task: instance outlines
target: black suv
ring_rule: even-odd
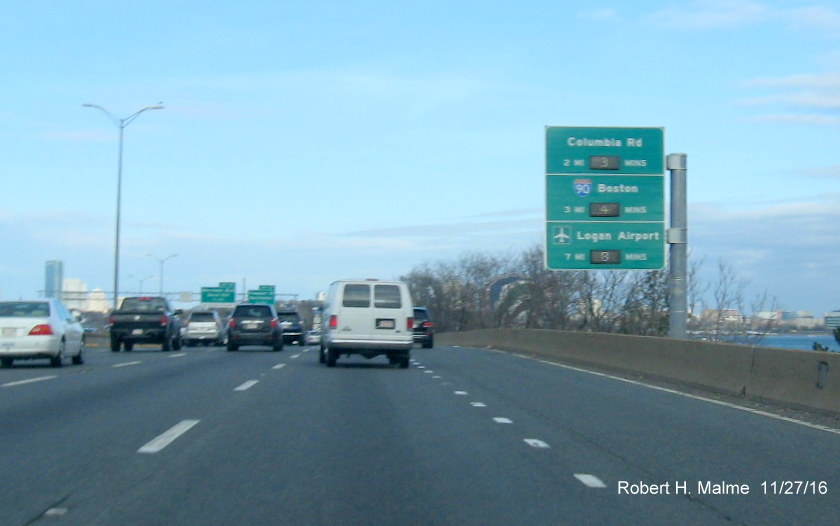
[[[301,346],[305,346],[305,332],[302,318],[298,311],[292,308],[280,308],[278,311],[278,317],[280,321],[280,325],[283,332],[283,338],[285,343],[292,343],[296,341]]]
[[[274,351],[281,351],[283,347],[283,336],[276,310],[273,305],[265,304],[241,304],[236,306],[230,317],[228,325],[228,338],[227,351],[237,351],[240,345],[262,345],[271,346]]]
[[[434,344],[434,326],[427,308],[422,307],[414,307],[414,315],[413,338],[415,343],[421,343],[423,348],[433,348]]]

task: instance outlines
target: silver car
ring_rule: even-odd
[[[14,360],[48,358],[52,367],[61,367],[66,356],[70,356],[74,364],[84,363],[85,337],[79,313],[71,313],[59,299],[49,299],[26,301],[0,301],[0,364],[4,367],[10,367]]]

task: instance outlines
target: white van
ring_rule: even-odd
[[[400,281],[358,280],[343,280],[332,283],[323,311],[322,334],[320,350],[320,361],[332,367],[340,355],[360,354],[368,359],[385,354],[391,364],[398,364],[403,368],[408,368],[413,340],[413,305],[407,285]]]

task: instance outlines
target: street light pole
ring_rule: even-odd
[[[177,257],[177,254],[172,254],[164,258],[159,258],[149,253],[147,256],[152,258],[158,261],[159,265],[159,295],[163,297],[163,285],[164,267],[164,263],[168,260],[172,258]]]
[[[139,280],[139,294],[142,295],[143,293],[143,284],[145,281],[146,280],[151,278],[155,276],[150,275]]]
[[[119,129],[118,163],[117,184],[116,215],[114,265],[113,308],[116,309],[119,295],[119,263],[120,241],[121,209],[121,189],[123,154],[123,146],[124,128],[127,126],[142,113],[149,110],[165,109],[162,104],[145,107],[126,117],[121,119],[116,117],[110,112],[101,106],[94,104],[87,103],[82,105],[84,107],[97,109],[103,112]]]

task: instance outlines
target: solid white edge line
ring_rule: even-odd
[[[590,474],[574,474],[575,478],[588,487],[598,489],[607,487],[605,483],[595,476]]]
[[[243,391],[247,390],[255,385],[260,381],[258,380],[249,380],[234,389],[234,391]]]
[[[746,412],[753,414],[791,423],[834,434],[840,435],[840,430],[834,429],[829,427],[775,414],[769,412],[742,406],[732,403],[701,396],[682,392],[672,389],[648,384],[638,381],[598,372],[588,370],[577,367],[557,363],[544,360],[535,360],[541,363],[615,380],[692,399],[706,402]],[[519,354],[511,353],[518,357],[533,360],[531,357]]]
[[[49,375],[51,376],[47,376],[32,378],[30,379],[11,382],[0,385],[0,387],[11,387],[33,383],[54,379],[59,377],[54,375]]]
[[[136,365],[138,365],[142,363],[142,361],[131,361],[133,362],[128,362],[116,364],[111,366],[113,368],[118,368]]]
[[[157,453],[166,447],[194,426],[199,423],[199,420],[183,420],[139,449],[137,453],[152,454]]]

